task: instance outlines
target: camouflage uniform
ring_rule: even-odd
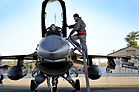
[[[72,41],[77,47],[80,46],[78,42],[75,40],[78,40],[79,38],[80,42],[81,46],[82,46],[82,50],[87,54],[87,50],[86,41],[86,30],[85,29],[86,25],[82,19],[81,18],[80,16],[75,22],[77,22],[73,25],[70,25],[69,28],[73,28],[73,29],[70,34],[69,36]],[[72,36],[71,36],[76,30],[77,34],[76,34]]]

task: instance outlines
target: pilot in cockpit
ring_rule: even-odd
[[[52,24],[48,29],[47,27],[47,31],[45,35],[45,36],[52,35],[57,35],[62,36],[62,31],[60,27],[56,27],[55,24]]]

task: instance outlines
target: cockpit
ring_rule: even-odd
[[[41,21],[42,27],[42,37],[44,37],[50,35],[57,35],[65,37],[67,36],[67,26],[65,25],[67,25],[66,21],[67,23],[66,18],[66,12],[65,5],[64,1],[60,0],[56,0],[52,1],[46,0],[48,1],[44,1],[42,5],[42,10],[41,19],[42,23]],[[52,32],[50,26],[53,24],[57,25],[56,26],[57,32],[53,31]]]
[[[54,29],[53,31],[51,27],[48,27],[46,30],[46,32],[45,37],[50,35],[54,35],[63,36],[62,31],[63,30],[59,27],[56,27],[55,31]]]

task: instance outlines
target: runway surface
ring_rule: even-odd
[[[139,77],[103,77],[97,80],[93,80],[95,81],[90,80],[91,92],[139,92]],[[8,79],[4,79],[4,86],[2,87],[0,87],[0,92],[29,92],[29,90],[30,82],[31,78],[23,78],[25,79],[21,79],[17,81],[13,81]],[[72,92],[74,90],[71,86],[67,81],[62,79],[61,77],[59,80],[58,91],[56,92]],[[41,84],[37,90],[40,92],[50,92],[50,90],[47,86],[45,81],[44,83]],[[82,92],[86,92],[85,84],[85,80],[82,76],[81,78],[76,78],[79,79],[80,79],[81,87]],[[74,79],[75,81],[75,78]]]

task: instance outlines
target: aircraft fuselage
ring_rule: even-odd
[[[38,69],[44,73],[48,75],[61,75],[68,71],[69,71],[69,70],[72,66],[73,65],[71,61],[69,60],[70,52],[70,48],[69,44],[67,40],[61,36],[57,35],[50,35],[45,37],[40,41],[39,45],[37,49],[37,53],[40,59],[36,64]]]

